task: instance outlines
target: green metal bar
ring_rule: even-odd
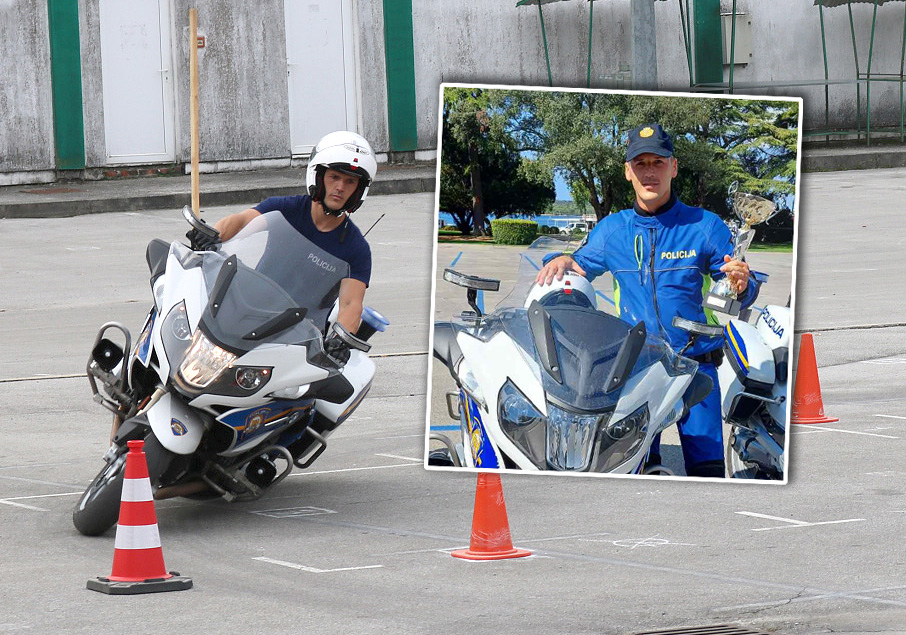
[[[851,30],[852,40],[857,80],[861,79],[861,75],[858,58],[857,45],[854,29],[854,25],[851,2],[847,2]],[[857,130],[860,130],[861,122],[861,95],[860,84],[856,82],[857,102]],[[857,134],[857,139],[861,137],[861,134]]]
[[[589,18],[588,50],[587,75],[587,88],[590,88],[591,70],[592,54],[593,14],[594,0],[589,0],[590,9]]]
[[[78,0],[48,0],[48,22],[50,42],[52,95],[56,167],[61,170],[83,169],[85,165],[84,131],[79,30]]]
[[[390,151],[415,151],[418,146],[416,104],[412,0],[383,0],[385,61],[386,61],[387,102],[390,145]]]
[[[736,18],[737,0],[733,0],[732,6],[731,29],[731,38],[730,63],[728,83],[729,87],[729,93],[732,94],[734,92],[733,87],[733,78],[735,62],[735,49],[736,27]]]
[[[721,48],[720,0],[695,0],[693,5],[694,9],[694,55],[696,83],[723,83],[724,79],[723,63],[720,55],[714,55],[720,52]]]
[[[877,11],[878,7],[877,0],[874,1],[872,24],[867,65],[866,82],[866,118],[866,127],[867,145],[870,146],[871,134],[871,104],[870,99],[871,77],[871,70],[876,22]]]
[[[829,76],[826,45],[825,27],[823,9],[823,0],[819,0],[819,13],[821,30],[823,59],[824,63],[824,79],[828,82]],[[825,130],[829,130],[829,85],[825,84],[824,90],[825,94]],[[829,142],[829,134],[824,141]]]
[[[906,79],[904,75],[904,63],[906,63],[906,6],[904,6],[904,24],[903,39],[901,57],[901,65],[899,81],[900,103],[900,142],[904,143],[904,106],[906,106],[904,103],[904,79]]]
[[[538,0],[538,7],[540,23],[541,24],[543,41],[545,55],[549,80],[549,86],[553,86],[552,76],[549,55],[544,21],[543,17],[542,4],[541,0]]]
[[[690,26],[687,21],[686,16],[688,13],[688,0],[678,0],[679,8],[684,39],[684,43],[687,60],[687,65],[689,73],[689,77],[690,87],[694,86],[695,82],[694,77],[691,48],[690,35]],[[686,7],[686,11],[684,14],[683,5],[685,1]]]

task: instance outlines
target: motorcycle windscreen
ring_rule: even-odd
[[[221,344],[234,350],[246,351],[263,342],[298,344],[319,339],[329,313],[338,296],[341,281],[349,275],[349,265],[315,245],[291,226],[279,211],[258,216],[241,232],[217,253],[206,253],[202,267],[210,299],[200,322],[213,338]]]

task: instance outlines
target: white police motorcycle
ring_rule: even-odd
[[[155,498],[220,496],[229,501],[255,499],[289,475],[294,467],[307,468],[326,449],[328,436],[351,415],[369,389],[376,368],[368,356],[370,335],[387,327],[387,320],[367,307],[360,329],[351,335],[335,319],[340,280],[348,276],[348,265],[309,242],[276,211],[257,217],[235,237],[215,251],[195,250],[202,241],[193,239],[193,249],[178,242],[151,241],[147,250],[154,304],[133,348],[129,329],[116,322],[105,323],[99,331],[86,369],[95,400],[115,414],[112,441],[104,466],[80,498],[73,512],[73,524],[83,535],[101,534],[117,521],[128,440],[143,439]],[[182,213],[195,230],[194,237],[215,237],[217,232],[185,208]],[[345,354],[330,355],[324,344],[325,334],[342,339]]]
[[[669,473],[665,467],[646,464],[652,439],[677,421],[712,390],[712,379],[697,371],[698,363],[675,353],[661,336],[646,331],[645,323],[623,314],[622,319],[599,309],[596,291],[584,277],[569,273],[551,285],[539,286],[533,281],[546,253],[564,251],[565,242],[542,236],[522,255],[518,280],[512,293],[487,315],[482,309],[478,294],[500,290],[498,280],[469,276],[447,268],[443,279],[466,289],[471,310],[448,322],[434,323],[433,355],[449,369],[458,389],[447,394],[449,416],[460,423],[461,443],[434,432],[428,438],[445,446],[428,454],[427,465],[534,471],[594,472],[620,474]]]
[[[726,442],[725,461],[728,477],[744,479],[782,480],[786,471],[785,457],[786,435],[789,405],[787,396],[790,348],[792,334],[790,309],[784,306],[766,305],[759,312],[753,325],[748,322],[749,310],[740,313],[740,317],[728,319],[723,326],[703,325],[675,317],[674,324],[694,334],[723,337],[724,362],[718,367],[723,421],[730,426],[730,434]],[[766,275],[756,273],[765,281]]]

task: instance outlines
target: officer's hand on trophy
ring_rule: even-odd
[[[724,257],[725,264],[719,269],[726,274],[728,279],[734,290],[738,294],[744,293],[748,285],[750,272],[748,262],[737,260],[733,260],[730,256],[726,255]]]

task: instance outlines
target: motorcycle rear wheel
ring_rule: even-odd
[[[127,448],[121,448],[120,454],[99,472],[82,495],[73,510],[73,524],[80,533],[87,536],[96,536],[102,534],[118,521],[127,452]],[[151,480],[155,482],[159,473],[160,459],[163,449],[150,431],[145,439],[144,450]]]

